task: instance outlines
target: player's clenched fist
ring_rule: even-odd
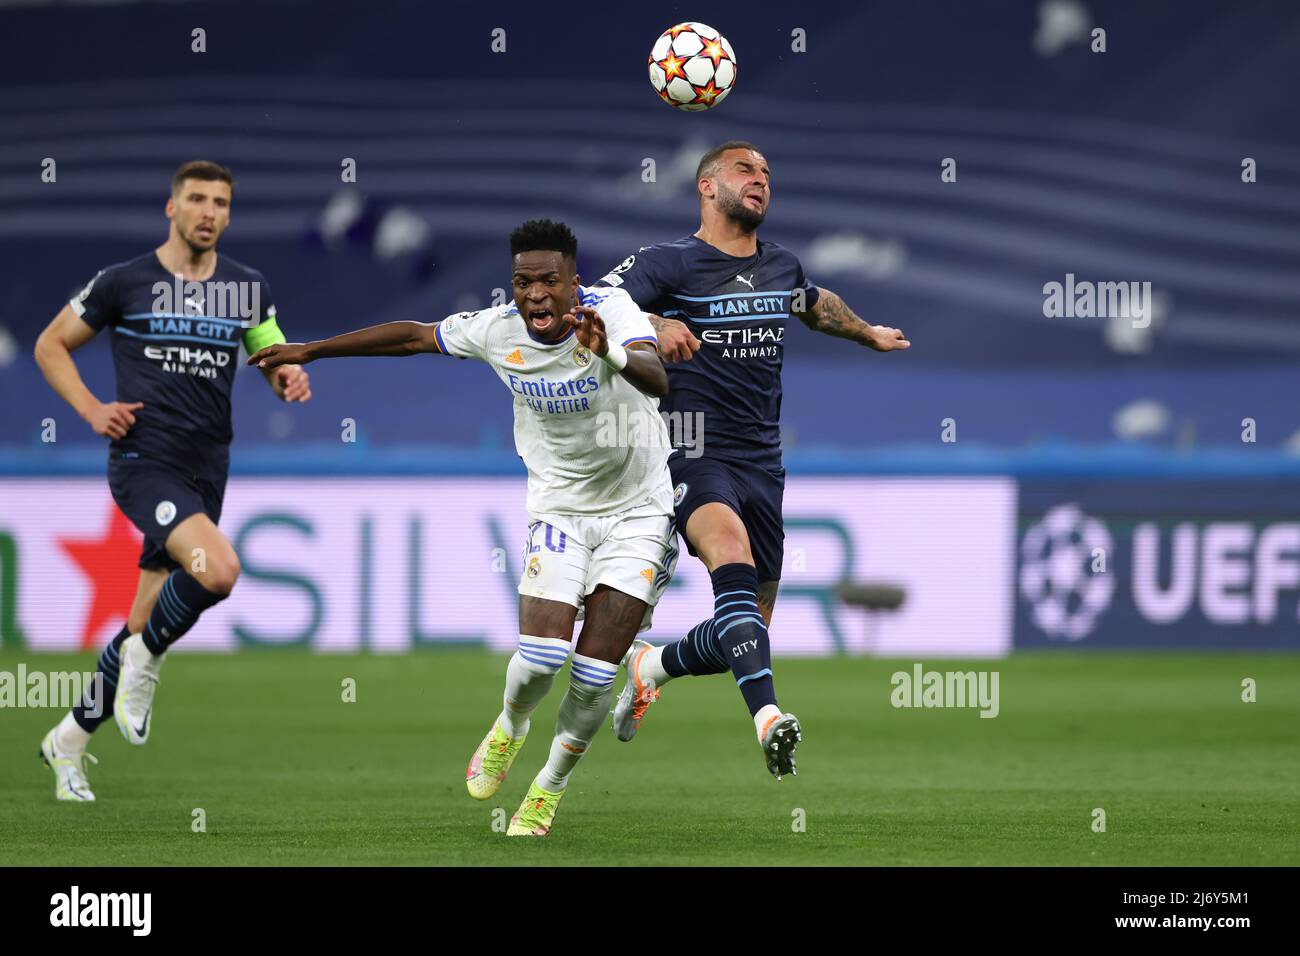
[[[311,360],[305,345],[298,343],[280,343],[263,348],[249,357],[247,364],[251,366],[267,369],[271,369],[286,365],[303,365]]]
[[[89,413],[86,419],[96,434],[114,439],[121,439],[135,423],[134,411],[144,406],[141,402],[132,403],[112,402],[99,405]]]
[[[597,311],[589,306],[575,305],[573,311],[564,315],[561,320],[568,326],[575,329],[579,343],[598,356],[604,356],[608,350],[607,338],[604,323]]]
[[[656,331],[660,357],[666,362],[689,361],[701,347],[701,343],[686,324],[674,319],[668,319],[655,315],[649,315],[651,322]]]
[[[882,326],[873,326],[870,333],[870,337],[867,343],[872,349],[884,352],[909,348],[910,344],[901,330],[895,328]]]
[[[285,402],[305,402],[311,398],[310,380],[307,372],[298,364],[292,364],[277,368],[274,375],[273,386],[278,396]]]

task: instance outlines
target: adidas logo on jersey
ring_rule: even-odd
[[[516,349],[505,357],[505,362],[512,364],[521,366],[525,364],[522,354],[520,349]]]

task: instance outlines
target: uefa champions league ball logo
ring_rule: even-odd
[[[1095,550],[1100,548],[1109,556],[1112,552],[1112,539],[1105,525],[1100,520],[1086,516],[1076,504],[1065,504],[1052,508],[1025,533],[1021,546],[1020,588],[1022,596],[1031,604],[1033,622],[1051,638],[1076,641],[1090,634],[1113,597],[1114,577],[1108,571],[1092,571]]]

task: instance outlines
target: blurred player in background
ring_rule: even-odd
[[[535,219],[511,233],[513,304],[454,315],[438,323],[394,322],[303,345],[277,345],[249,357],[262,368],[342,356],[438,353],[487,362],[513,394],[515,444],[528,470],[528,534],[519,592],[519,648],[508,663],[503,708],[467,765],[467,789],[475,799],[488,799],[498,791],[530,731],[530,716],[569,657],[575,622],[581,608],[585,620],[572,656],[570,687],[561,703],[549,759],[528,790],[507,831],[509,835],[546,836],[573,771],[611,708],[618,665],[640,629],[648,628],[653,609],[670,578],[677,556],[667,458],[668,436],[655,399],[667,393],[668,381],[649,320],[623,291],[583,289],[576,271],[577,241],[567,225]],[[606,427],[618,421],[633,422],[642,440]]]
[[[675,677],[732,672],[748,707],[769,769],[777,778],[795,771],[795,746],[802,736],[797,718],[779,709],[774,688],[768,631],[781,573],[784,549],[782,502],[785,476],[780,445],[781,370],[786,319],[793,314],[812,329],[882,351],[905,349],[910,344],[898,329],[873,326],[857,317],[834,292],[812,285],[793,253],[756,235],[771,201],[768,163],[754,144],[732,140],[705,153],[696,171],[702,221],[697,233],[675,241],[640,248],[596,284],[624,289],[640,307],[651,313],[662,356],[678,363],[669,367],[671,389],[662,406],[679,429],[670,458],[677,526],[709,570],[715,598],[714,616],[693,628],[681,641],[659,648],[638,640],[627,657],[628,681],[613,714],[619,739],[630,740],[662,685]]]
[[[233,548],[217,527],[224,494],[232,436],[231,394],[241,340],[250,351],[284,339],[277,326],[270,289],[261,273],[216,253],[216,245],[229,224],[234,179],[225,167],[196,160],[177,170],[165,211],[170,223],[167,240],[154,251],[100,271],[57,315],[36,341],[35,358],[51,387],[100,435],[111,439],[107,481],[116,504],[144,536],[137,591],[126,624],[100,655],[96,685],[42,740],[41,757],[54,770],[58,800],[94,801],[85,773],[85,747],[95,729],[111,714],[129,743],[146,743],[159,673],[167,648],[191,629],[203,611],[228,597],[241,571]],[[101,403],[83,383],[71,354],[105,328],[111,328],[117,400]],[[265,375],[278,397],[291,403],[310,399],[309,378],[300,367],[286,366]]]

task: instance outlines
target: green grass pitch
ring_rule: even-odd
[[[0,738],[5,770],[0,782],[0,864],[80,865],[663,864],[1213,865],[1300,864],[1300,657],[1273,655],[1154,655],[1047,652],[976,664],[926,661],[927,670],[996,668],[1000,673],[1001,714],[984,720],[973,710],[893,709],[889,676],[913,663],[851,658],[779,661],[777,691],[805,724],[797,777],[776,782],[766,773],[739,695],[728,676],[680,680],[666,688],[635,742],[619,743],[607,725],[576,772],[548,839],[513,839],[493,829],[495,807],[511,815],[546,755],[567,669],[535,717],[530,738],[497,798],[481,803],[468,798],[462,781],[467,760],[499,708],[504,657],[450,649],[407,656],[340,656],[269,652],[226,656],[173,654],[163,672],[152,737],[146,748],[130,748],[110,721],[92,740],[94,805],[57,803],[51,774],[37,759],[38,740],[62,713],[51,709],[0,709]],[[16,655],[0,654],[0,669],[90,670],[93,656]],[[1242,702],[1241,682],[1256,680],[1258,702]],[[357,702],[342,702],[342,681],[356,679]],[[195,808],[206,813],[206,833],[191,832]],[[1106,811],[1106,832],[1093,832],[1094,807]]]

